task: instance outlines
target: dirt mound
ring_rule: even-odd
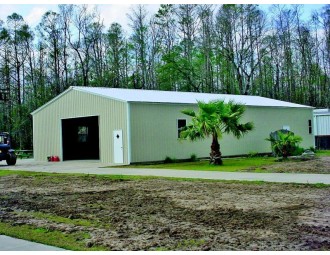
[[[311,160],[303,161],[291,160],[283,162],[280,162],[273,165],[269,165],[261,167],[262,170],[273,173],[275,172],[282,173],[305,173],[326,174],[330,174],[330,157],[318,157],[316,158]],[[248,169],[245,171],[253,171],[256,169],[254,168],[250,168],[252,169]]]

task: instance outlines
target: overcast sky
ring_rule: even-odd
[[[53,11],[58,12],[58,4],[47,5],[41,4],[26,4],[6,5],[0,4],[0,18],[4,21],[6,20],[7,16],[15,12],[23,16],[24,19],[30,26],[34,28],[41,20],[42,15],[44,14],[49,10]],[[132,7],[130,4],[126,4],[118,5],[119,4],[111,5],[113,4],[104,5],[98,4],[97,7],[104,22],[104,24],[107,28],[112,22],[117,22],[124,26],[125,26],[127,22],[127,18],[126,13],[128,13]],[[153,4],[147,6],[148,10],[153,13],[154,13],[158,10],[159,4]],[[91,9],[94,5],[91,5]]]
[[[111,23],[116,22],[120,23],[125,28],[127,28],[128,19],[126,14],[130,12],[133,4],[146,4],[149,13],[154,13],[158,10],[160,3],[185,3],[181,1],[156,1],[152,2],[158,4],[151,4],[151,1],[141,1],[121,0],[119,5],[117,0],[115,4],[97,4],[105,1],[97,0],[93,1],[89,0],[78,1],[76,0],[66,1],[62,0],[58,1],[51,1],[55,4],[38,4],[32,1],[12,0],[13,4],[0,4],[0,19],[5,21],[8,15],[10,15],[15,12],[23,16],[24,20],[33,28],[40,22],[42,16],[46,11],[51,10],[57,12],[58,10],[58,4],[66,4],[70,3],[77,4],[85,4],[96,5],[104,22],[105,27],[108,28]],[[322,5],[327,2],[317,1],[318,4],[307,4],[309,3],[300,1],[299,3],[304,4],[304,10],[305,18],[308,18],[313,10],[319,10]],[[242,3],[237,1],[206,1],[186,1],[189,3],[211,3],[215,4],[218,2],[219,4],[228,3]],[[288,1],[279,0],[275,2],[267,1],[262,1],[263,4],[273,4],[271,3],[281,4],[288,3]],[[255,1],[247,1],[247,3],[258,4],[262,2],[254,0]],[[264,10],[268,10],[269,5],[260,5]]]

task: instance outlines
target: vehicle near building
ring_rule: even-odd
[[[15,165],[17,157],[14,150],[11,147],[11,143],[10,136],[8,132],[0,132],[0,161],[5,160],[6,160],[7,164],[10,165]]]

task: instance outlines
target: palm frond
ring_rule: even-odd
[[[193,117],[197,116],[196,115],[195,111],[190,109],[185,109],[181,111],[183,114]]]
[[[243,105],[237,104],[232,101],[225,103],[224,100],[219,100],[207,103],[200,101],[197,102],[199,109],[198,113],[192,110],[185,109],[181,112],[192,117],[192,120],[185,130],[181,132],[183,138],[192,140],[201,139],[216,134],[219,139],[221,139],[223,133],[232,133],[235,137],[240,138],[249,131],[253,129],[253,122],[241,123],[240,124],[240,120],[245,111],[245,107]]]

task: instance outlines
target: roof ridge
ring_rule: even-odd
[[[236,96],[255,97],[259,97],[263,98],[272,99],[258,95],[249,95],[233,94],[217,93],[205,92],[187,91],[181,91],[165,90],[149,89],[145,89],[127,88],[122,88],[104,87],[94,87],[76,86],[72,86],[70,87],[81,89],[105,89],[118,90],[137,91],[150,92],[154,92],[169,93],[167,92],[176,93],[184,93],[197,94],[216,95],[221,95]],[[276,100],[278,99],[274,99],[272,100]]]

